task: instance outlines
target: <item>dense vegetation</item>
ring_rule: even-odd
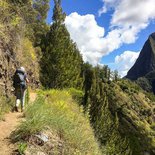
[[[145,152],[152,154],[154,154],[155,143],[154,138],[155,140],[154,120],[155,104],[154,95],[145,92],[136,84],[127,80],[122,80],[117,78],[113,80],[106,79],[106,74],[103,72],[104,68],[95,67],[89,69],[89,73],[92,73],[92,79],[88,80],[92,83],[85,92],[85,100],[84,104],[86,108],[90,111],[91,121],[95,130],[95,133],[103,147],[103,153],[112,155],[115,154],[142,154]]]
[[[140,87],[146,91],[151,93],[151,92],[155,94],[155,72],[153,71],[152,71],[148,73],[144,76],[139,78],[135,81]]]

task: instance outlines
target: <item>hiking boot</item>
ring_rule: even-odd
[[[15,111],[18,112],[18,107],[15,107]]]

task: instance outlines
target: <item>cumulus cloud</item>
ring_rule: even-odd
[[[148,24],[149,20],[155,18],[155,1],[153,0],[120,0],[120,2],[114,8],[115,11],[114,12],[111,22],[112,25],[121,26],[130,26],[139,25]]]
[[[107,8],[104,6],[100,9],[99,10],[98,12],[99,18],[102,14],[107,12]]]
[[[107,36],[104,36],[104,32],[105,32],[104,28],[99,26],[98,25],[95,19],[95,16],[90,14],[84,15],[79,15],[78,13],[74,12],[67,16],[65,22],[67,28],[70,33],[72,39],[76,42],[79,49],[80,49],[81,53],[83,56],[84,61],[89,62],[94,65],[95,65],[100,62],[101,57],[108,54],[121,46],[122,42],[119,38],[120,38],[120,33],[122,33],[118,30],[117,29],[110,32],[109,33]]]
[[[67,28],[70,33],[72,39],[77,43],[78,47],[83,55],[84,61],[87,61],[94,65],[95,65],[99,62],[102,57],[110,53],[119,48],[124,44],[130,44],[135,42],[138,37],[139,32],[143,29],[144,29],[150,24],[151,20],[155,19],[155,9],[154,0],[102,0],[104,5],[103,6],[99,11],[99,15],[100,15],[109,11],[109,9],[113,9],[113,12],[109,27],[110,27],[110,30],[106,36],[105,35],[105,31],[104,27],[99,26],[95,20],[95,16],[91,14],[83,15],[79,15],[79,14],[75,12],[66,17],[65,23]]]
[[[102,0],[104,5],[103,6],[104,10],[108,11],[109,9],[113,9],[112,20],[111,18],[110,27],[113,29],[119,29],[121,33],[120,40],[121,38],[122,43],[131,44],[129,43],[134,43],[138,37],[138,33],[143,29],[144,29],[149,25],[150,21],[155,19],[155,1],[153,0]],[[101,15],[101,11],[99,10],[100,15]]]
[[[65,23],[70,33],[71,37],[77,44],[83,56],[84,60],[84,61],[88,61],[92,63],[93,64],[97,63],[102,56],[103,56],[102,52],[103,48],[103,42],[102,40],[104,35],[104,31],[105,31],[103,27],[98,26],[94,15],[87,14],[87,15],[82,16],[75,12],[66,17]]]
[[[115,62],[110,64],[111,68],[114,70],[118,70],[118,71],[122,78],[123,77],[127,74],[127,73],[129,69],[133,66],[138,57],[140,52],[126,51],[120,55],[116,56],[115,58]]]
[[[103,14],[108,12],[107,11],[115,6],[116,6],[119,1],[120,0],[102,0],[102,1],[104,4],[102,8],[98,10],[98,15],[99,17]]]

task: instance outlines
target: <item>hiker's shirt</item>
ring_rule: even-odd
[[[19,70],[16,70],[15,75],[18,73],[23,74],[24,81],[22,81],[22,82],[17,84],[16,82],[15,91],[15,96],[20,99],[23,95],[25,90],[26,90],[26,86],[27,88],[26,84],[27,74],[26,73],[21,71],[22,70],[17,69]]]

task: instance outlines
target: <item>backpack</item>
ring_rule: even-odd
[[[25,87],[25,80],[24,73],[20,72],[17,71],[14,76],[13,83],[14,88],[21,87],[19,86]]]

